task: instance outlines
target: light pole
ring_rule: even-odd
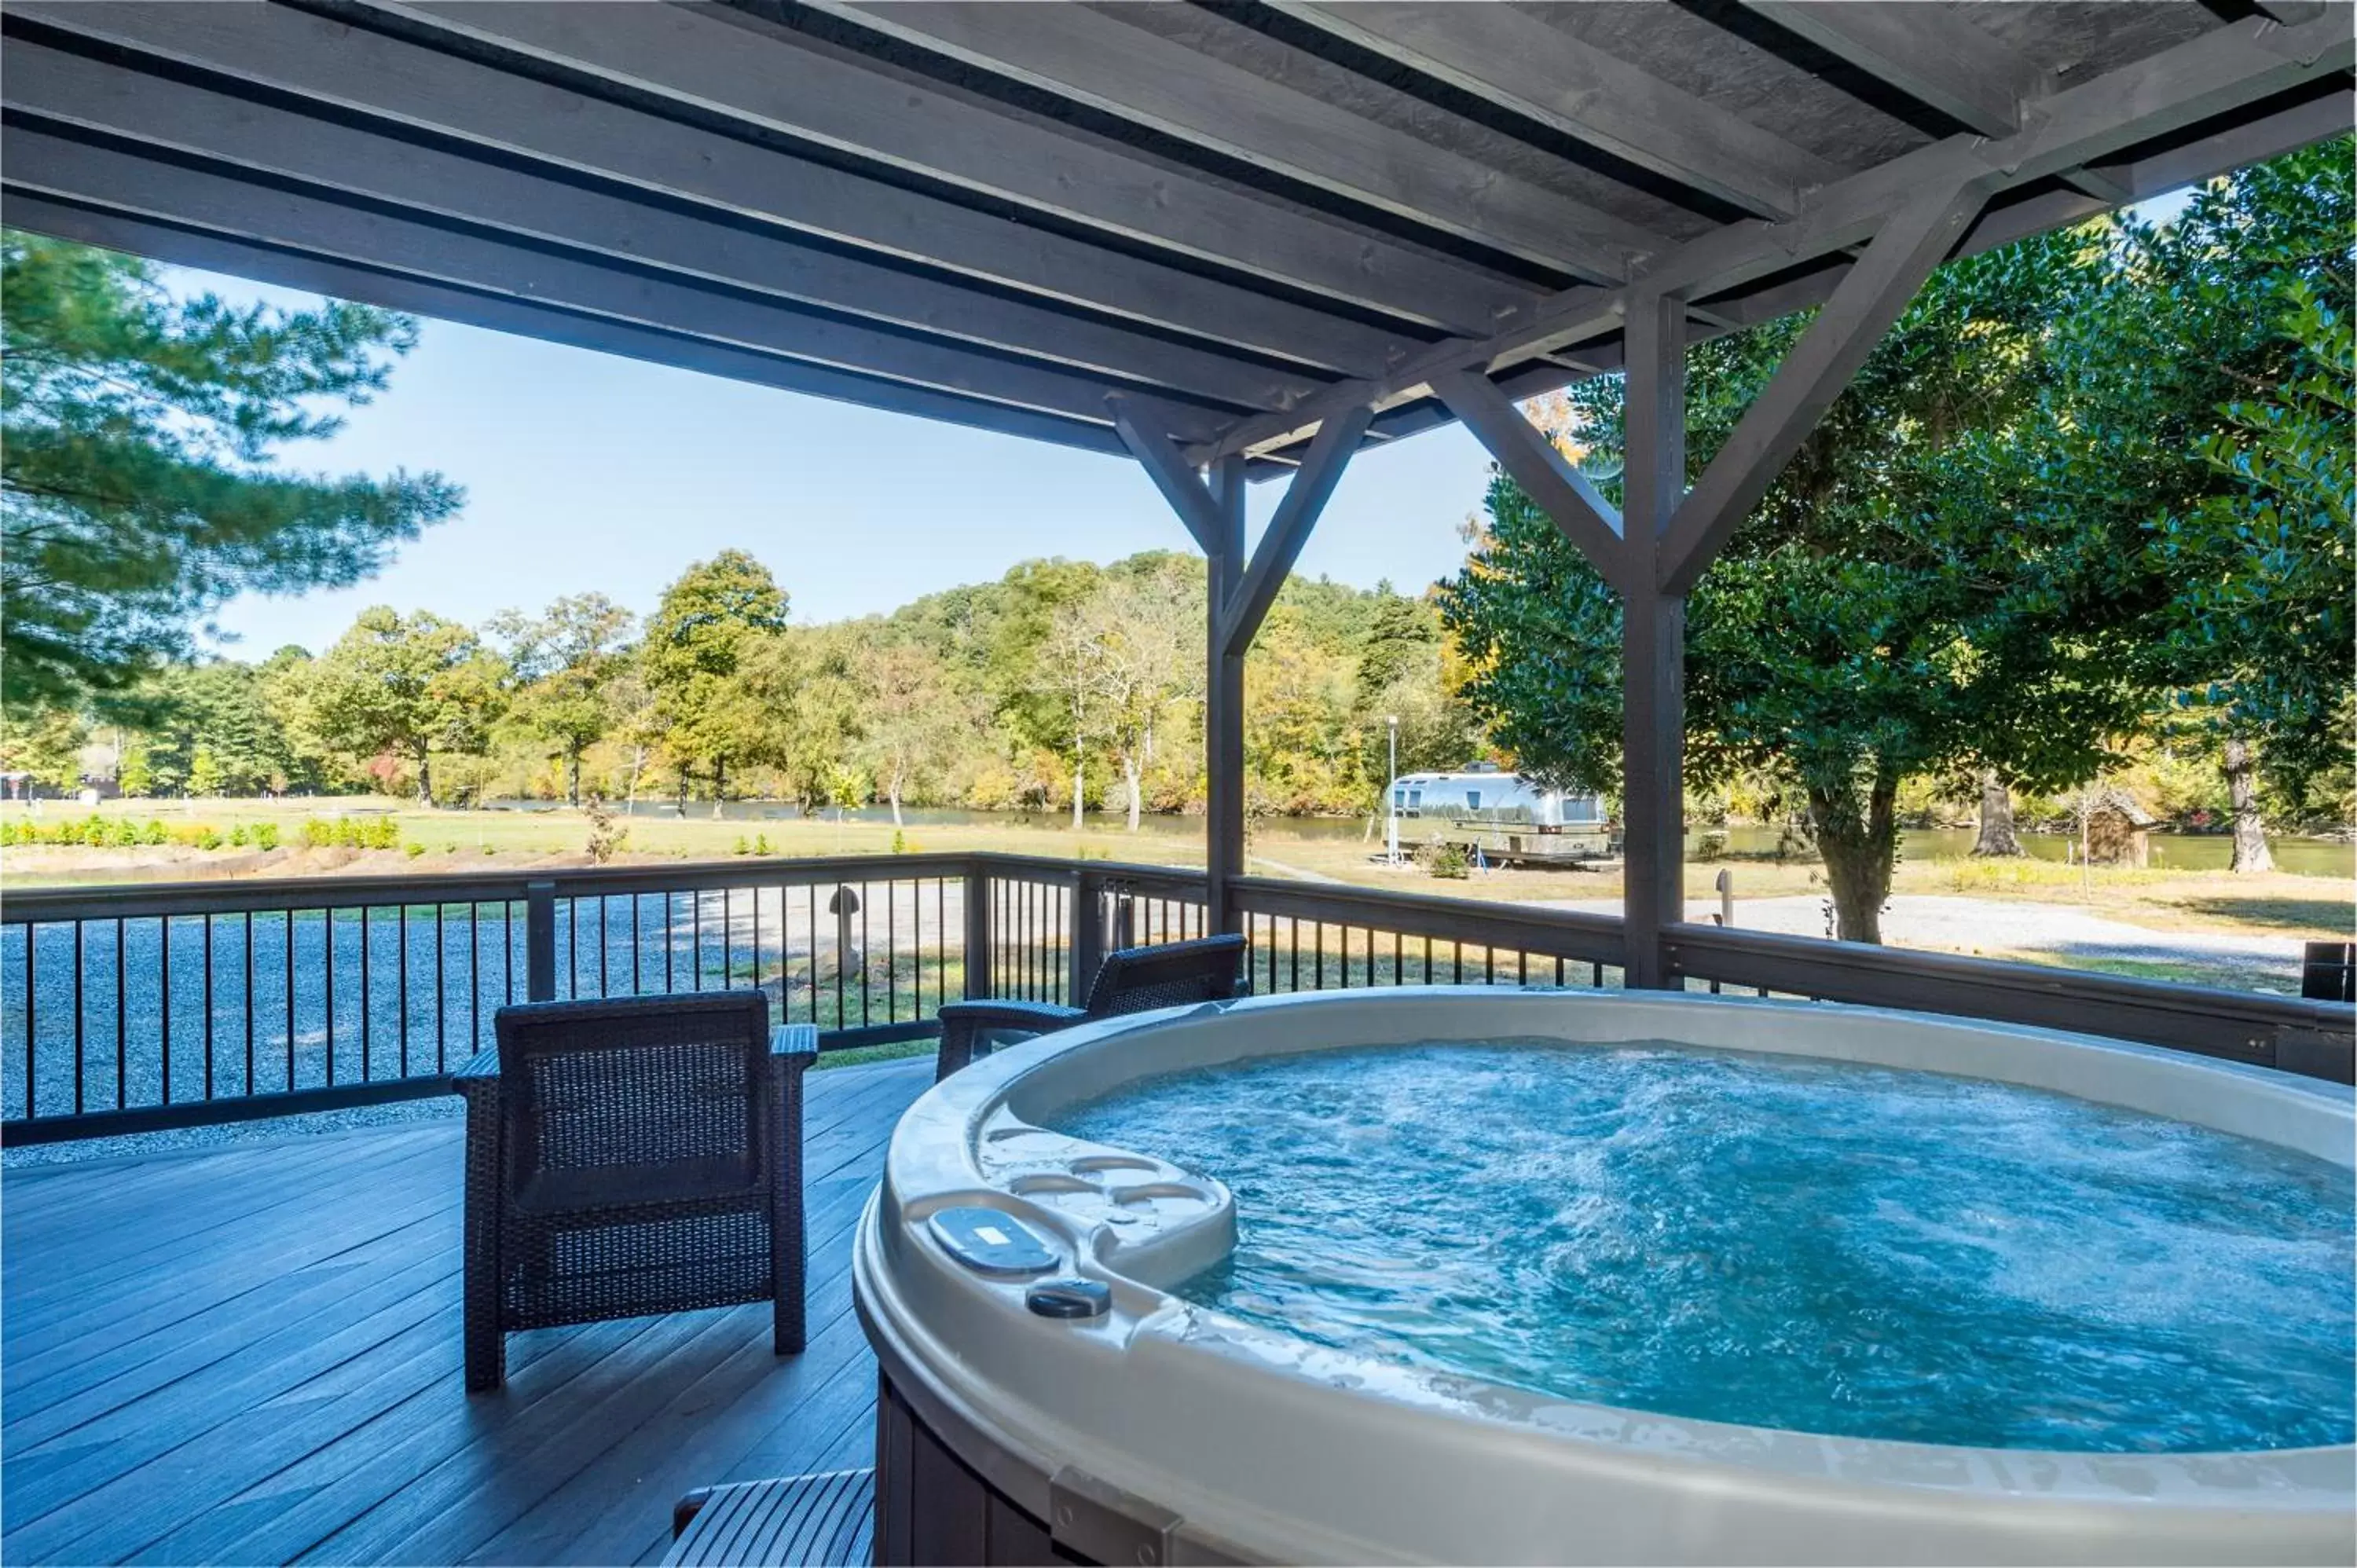
[[[1389,738],[1388,780],[1385,790],[1386,812],[1386,865],[1396,867],[1400,863],[1397,809],[1397,715],[1386,715]]]

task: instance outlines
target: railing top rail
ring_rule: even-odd
[[[15,924],[206,912],[231,912],[522,900],[534,884],[551,883],[560,896],[572,897],[860,881],[908,880],[963,875],[978,857],[956,854],[737,859],[616,867],[547,867],[478,875],[436,873],[96,885],[12,890],[0,897],[0,922]],[[1043,860],[1043,867],[1066,864]]]
[[[1368,926],[1380,929],[1487,946],[1508,946],[1617,965],[1623,961],[1626,952],[1623,922],[1616,916],[1379,889],[1245,876],[1231,883],[1241,908],[1247,912]]]
[[[2092,1005],[2172,1011],[2209,1020],[2233,1018],[2310,1028],[2349,1030],[2357,1025],[2357,1006],[2348,1004],[2120,976],[2020,962],[1828,940],[1812,937],[1687,923],[1670,926],[1664,938],[1677,969],[1696,978],[1728,980],[1797,993],[1809,992],[1829,976],[1850,990],[1864,983],[1932,983],[1945,988],[1971,988],[1996,995],[2067,999]],[[1751,961],[1737,973],[1728,960]],[[1759,966],[1764,961],[1781,967],[1773,972]]]

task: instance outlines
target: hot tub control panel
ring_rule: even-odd
[[[945,1208],[931,1216],[930,1226],[934,1239],[959,1263],[980,1273],[1001,1278],[1021,1278],[1049,1272],[1060,1265],[1060,1253],[1024,1223],[996,1209],[976,1207]]]

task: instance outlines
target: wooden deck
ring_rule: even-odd
[[[459,1313],[460,1135],[455,1120],[106,1162],[13,1169],[0,1179],[0,1244],[5,1244],[5,1355],[0,1355],[0,1558],[12,1564],[107,1562],[624,1563],[660,1556],[674,1499],[693,1486],[867,1463],[872,1452],[873,1363],[850,1309],[848,1240],[898,1114],[931,1081],[930,1060],[813,1073],[806,1112],[811,1345],[801,1358],[774,1358],[767,1305],[514,1335],[504,1391],[470,1399],[461,1391]]]

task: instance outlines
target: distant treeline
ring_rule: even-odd
[[[8,726],[8,765],[60,794],[93,783],[130,797],[373,791],[447,805],[497,798],[781,799],[811,807],[868,802],[1002,808],[1187,812],[1202,801],[1203,564],[1178,553],[1145,553],[1105,566],[1054,560],[1021,564],[1001,579],[925,596],[888,615],[818,626],[789,625],[787,591],[750,555],[731,550],[686,570],[643,621],[600,595],[579,596],[471,627],[429,613],[371,607],[322,653],[287,646],[257,663],[225,659],[173,665],[148,682],[120,724],[53,710]],[[1435,609],[1425,598],[1296,578],[1287,584],[1248,661],[1246,711],[1250,802],[1259,813],[1363,812],[1379,799],[1395,717],[1401,768],[1458,765],[1481,751]]]

